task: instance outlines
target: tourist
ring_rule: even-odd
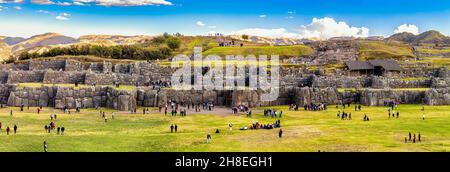
[[[421,135],[419,131],[418,136],[418,141],[421,142]]]
[[[108,121],[107,116],[104,117],[105,123],[107,123],[107,119]]]
[[[174,127],[173,123],[170,127],[171,133],[173,133]]]
[[[14,134],[16,134],[18,128],[16,124],[14,124],[13,131],[14,129]]]
[[[423,114],[422,117],[423,120],[425,120],[425,114]]]
[[[13,116],[13,112],[14,111],[10,110],[10,115],[11,119]]]
[[[207,135],[207,143],[210,143],[211,141],[211,136],[209,132]]]
[[[48,152],[48,147],[46,142],[45,140],[43,144],[44,148],[44,152]]]
[[[282,139],[282,129],[280,129],[278,134],[280,139],[281,137]]]
[[[416,139],[416,134],[414,132],[413,137],[413,143],[415,143]]]
[[[412,139],[412,135],[410,131],[409,133],[409,141],[413,140]]]
[[[232,131],[232,129],[233,125],[230,121],[229,126],[230,131]]]
[[[9,135],[10,129],[8,125],[6,129],[7,135]]]
[[[61,135],[64,135],[65,129],[65,127],[63,125],[61,128]]]
[[[175,124],[174,130],[175,128],[175,134],[177,132],[178,126]]]
[[[112,120],[116,119],[115,118],[115,112],[112,112]]]
[[[399,118],[399,112],[396,113],[396,118]]]
[[[40,110],[42,109],[38,108],[37,110],[37,114],[40,114]]]
[[[220,133],[218,128],[217,128],[215,133],[218,134]]]
[[[407,143],[407,137],[405,137],[404,140],[405,143]]]
[[[60,129],[61,129],[58,125],[57,130],[57,135],[61,134],[60,133]]]

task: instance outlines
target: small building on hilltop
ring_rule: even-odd
[[[345,62],[347,72],[348,71],[348,76],[353,76],[372,75],[390,77],[395,76],[399,76],[401,71],[402,70],[397,61],[393,60],[370,60],[368,61],[349,61]]]

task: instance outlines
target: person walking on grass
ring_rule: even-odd
[[[174,127],[173,123],[170,127],[171,133],[173,133]]]
[[[65,129],[65,127],[63,125],[61,128],[61,135],[64,135]]]
[[[14,134],[16,134],[18,128],[16,124],[15,124],[13,128],[14,130]]]
[[[44,152],[48,152],[48,146],[45,140],[43,144]]]
[[[209,132],[207,135],[207,143],[209,144],[211,141],[211,134]]]
[[[7,135],[9,135],[10,129],[8,125],[6,129]]]
[[[175,134],[177,132],[178,126],[175,124],[174,130],[175,128]]]
[[[278,135],[281,140],[282,137],[282,133],[283,133],[282,129],[280,129]]]

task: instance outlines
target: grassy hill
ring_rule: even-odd
[[[314,51],[311,47],[303,45],[295,45],[291,46],[254,46],[232,47],[218,47],[212,48],[208,50],[203,53],[203,56],[212,55],[212,54],[222,56],[220,57],[224,57],[227,55],[241,55],[245,56],[252,55],[258,56],[259,55],[278,55],[281,57],[297,57],[301,56],[310,55],[314,53]]]
[[[360,44],[361,46],[359,52],[360,60],[382,59],[387,58],[397,59],[408,58],[413,58],[414,56],[412,48],[408,45],[403,43],[395,42],[373,41],[361,41]]]

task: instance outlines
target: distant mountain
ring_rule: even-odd
[[[439,32],[434,30],[429,30],[431,31],[424,32],[418,35],[415,35],[411,33],[404,32],[395,34],[384,40],[389,41],[397,41],[410,43],[415,44],[424,44],[422,43],[435,44],[437,43],[442,44],[450,44],[450,37],[444,35]]]
[[[4,42],[9,45],[14,45],[23,41],[27,39],[20,37],[5,37],[4,39],[3,37],[3,42]]]
[[[20,42],[21,43],[16,44],[12,47],[12,51],[15,52],[29,49],[37,47],[46,46],[61,45],[73,43],[77,42],[78,41],[74,38],[62,35],[55,33],[46,33],[39,35],[33,36],[27,39]]]

